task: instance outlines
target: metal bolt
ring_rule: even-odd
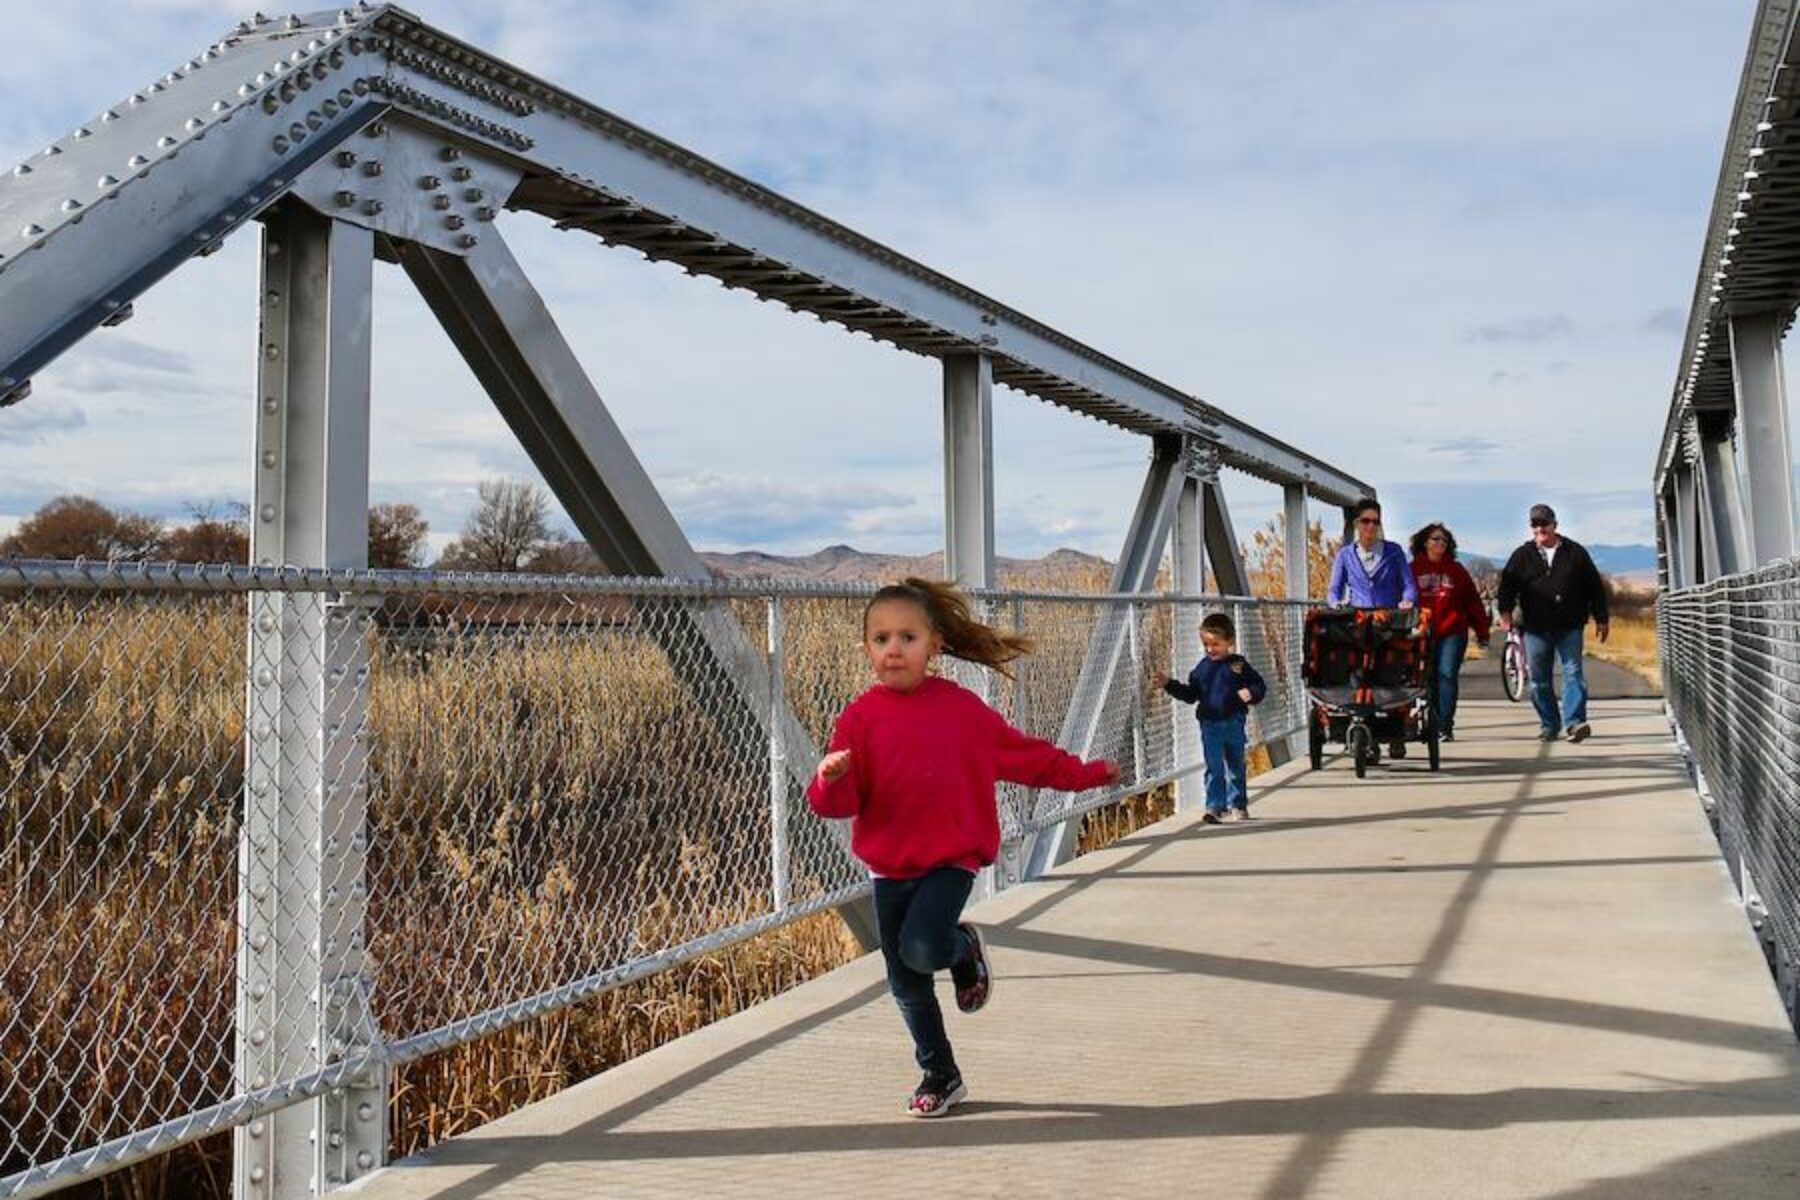
[[[435,196],[432,201],[433,207],[441,211],[447,210],[453,205],[450,196],[440,194]]]
[[[348,150],[340,150],[336,156],[336,163],[338,167],[347,169],[356,165],[358,157],[354,151]]]
[[[478,236],[473,234],[463,234],[459,239],[459,245],[465,249],[471,249],[477,246],[479,242]]]
[[[277,514],[274,505],[264,505],[260,511],[260,518],[266,523],[273,522]]]
[[[445,218],[445,226],[453,230],[462,228],[465,223],[463,216],[453,214]]]
[[[368,1150],[358,1152],[356,1160],[358,1167],[363,1170],[369,1170],[374,1164],[374,1157]]]
[[[257,1120],[250,1123],[248,1130],[251,1137],[256,1138],[262,1137],[266,1131],[266,1123],[261,1120]]]
[[[473,170],[469,167],[465,165],[455,167],[451,172],[451,177],[458,182],[465,182],[473,177]]]
[[[278,411],[278,400],[274,397],[266,397],[263,402],[263,413],[272,415]]]
[[[382,201],[378,199],[371,199],[364,205],[364,212],[368,215],[372,216],[380,214],[383,211],[384,205]]]
[[[475,203],[484,199],[484,193],[482,189],[477,187],[471,187],[466,190],[464,194],[465,200],[471,203]]]
[[[383,170],[381,162],[374,160],[365,163],[363,167],[363,171],[366,176],[373,177],[379,177]]]
[[[260,1185],[263,1181],[265,1177],[265,1172],[262,1166],[258,1165],[252,1167],[249,1173],[249,1178],[252,1184],[256,1185]]]
[[[441,151],[440,155],[443,160],[453,162],[461,158],[461,149],[453,145],[446,145]]]
[[[356,193],[347,189],[342,189],[335,192],[335,201],[340,208],[347,208],[353,206],[357,199]]]
[[[419,186],[421,190],[434,191],[442,185],[439,176],[427,174],[419,178]]]

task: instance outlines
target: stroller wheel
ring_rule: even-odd
[[[1363,725],[1353,725],[1346,731],[1346,742],[1353,761],[1356,776],[1360,779],[1365,777],[1368,765],[1372,757],[1373,744],[1369,730]]]

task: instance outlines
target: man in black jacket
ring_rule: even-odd
[[[1520,608],[1534,708],[1540,720],[1539,740],[1549,742],[1563,732],[1571,742],[1581,742],[1592,733],[1586,714],[1587,694],[1582,668],[1584,627],[1591,614],[1599,641],[1605,643],[1610,629],[1605,584],[1584,547],[1558,533],[1555,512],[1546,504],[1536,504],[1529,511],[1532,538],[1513,552],[1501,573],[1497,601],[1501,628],[1510,631],[1515,603]],[[1560,713],[1552,689],[1552,657],[1561,664],[1563,682]]]

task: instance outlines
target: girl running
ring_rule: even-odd
[[[906,1107],[916,1117],[940,1117],[968,1094],[948,1038],[933,986],[935,971],[950,970],[960,1011],[971,1014],[986,1005],[993,992],[993,974],[979,930],[960,919],[977,870],[995,861],[1001,839],[994,791],[997,780],[1072,792],[1116,782],[1119,770],[1108,761],[1085,761],[1015,729],[975,694],[928,670],[940,652],[997,669],[1030,650],[1029,639],[1000,633],[974,619],[966,600],[948,584],[912,578],[880,589],[865,608],[863,642],[876,682],[842,712],[806,798],[823,817],[852,819],[852,850],[873,875],[875,913],[889,984],[915,1045],[915,1058],[925,1074]]]

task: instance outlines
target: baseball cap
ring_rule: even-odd
[[[1540,503],[1532,506],[1529,512],[1529,523],[1534,526],[1555,524],[1557,519],[1554,510],[1548,505]]]

